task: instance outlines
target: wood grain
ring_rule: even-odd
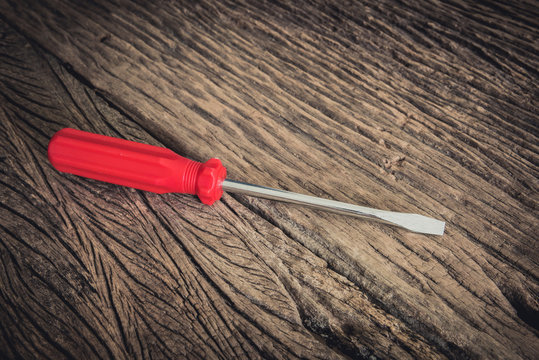
[[[425,2],[419,6],[397,2],[196,2],[66,2],[2,1],[1,100],[0,227],[2,269],[0,273],[1,353],[4,357],[89,358],[342,358],[533,358],[539,349],[538,334],[538,158],[537,93],[538,13],[532,2],[512,6],[497,3]],[[417,235],[387,226],[248,197],[226,195],[216,206],[204,207],[192,197],[175,194],[155,195],[58,173],[46,161],[46,144],[54,132],[66,126],[168,147],[181,154],[201,161],[219,155],[232,178],[380,208],[421,213],[448,221],[444,237]]]

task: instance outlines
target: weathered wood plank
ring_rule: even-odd
[[[503,4],[423,3],[421,7],[389,1],[358,4],[231,3],[221,2],[139,4],[135,2],[70,4],[56,0],[45,4],[29,2],[0,2],[4,18],[72,68],[75,80],[50,58],[45,62],[11,34],[3,47],[4,136],[6,167],[2,200],[4,225],[3,264],[21,263],[17,240],[36,239],[28,247],[45,253],[49,267],[12,273],[5,271],[2,285],[48,273],[62,277],[56,258],[61,257],[91,284],[91,293],[66,298],[55,312],[45,305],[38,318],[58,319],[57,330],[43,331],[31,315],[35,302],[17,311],[13,298],[25,284],[12,285],[2,305],[27,319],[24,326],[42,339],[32,346],[19,335],[6,338],[30,352],[81,354],[100,356],[231,356],[302,356],[459,357],[532,357],[537,350],[538,287],[537,204],[538,172],[537,86],[537,18],[532,3],[511,7]],[[447,234],[441,238],[421,236],[384,226],[254,199],[226,196],[223,202],[209,209],[184,196],[145,194],[58,174],[43,164],[47,137],[64,125],[166,145],[183,155],[202,160],[218,155],[225,161],[231,177],[382,208],[421,212],[447,220]],[[59,289],[79,281],[65,278],[45,287]],[[74,350],[75,339],[86,339],[86,350]],[[56,340],[50,336],[63,330],[72,338]],[[79,79],[99,91],[101,98],[78,83]],[[32,225],[34,208],[44,214]],[[5,319],[15,333],[16,320]],[[103,103],[103,97],[124,116]],[[68,308],[72,318],[61,319]],[[51,298],[49,293],[32,298]]]
[[[331,340],[338,353],[370,354],[375,344],[394,356],[406,356],[407,352],[427,354],[435,350],[404,328],[404,324],[372,306],[353,284],[327,268],[327,264],[230,198],[211,208],[202,206],[192,197],[148,194],[59,174],[46,164],[46,143],[57,128],[72,126],[156,144],[155,140],[135,124],[106,105],[104,101],[70,75],[52,58],[34,50],[22,39],[4,27],[4,63],[2,75],[2,140],[4,156],[2,171],[2,260],[4,267],[2,281],[3,347],[9,357],[19,355],[29,358],[40,352],[48,357],[204,357],[339,357],[301,324],[305,321]],[[396,340],[390,341],[377,330],[359,340],[358,326],[375,329],[401,325],[393,330]],[[320,281],[334,297],[323,303],[312,301],[310,293]],[[345,327],[350,334],[333,334],[326,328],[330,320]],[[392,343],[399,338],[407,346],[401,350]],[[332,311],[347,313],[347,317],[333,318]],[[313,279],[297,279],[301,273],[308,273]],[[36,333],[29,342],[28,333]],[[365,314],[356,314],[363,307]]]

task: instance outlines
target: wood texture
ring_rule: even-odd
[[[332,2],[136,2],[1,1],[0,67],[0,265],[0,355],[4,358],[490,358],[533,358],[539,349],[538,152],[538,14],[534,2],[514,4],[463,2],[408,4],[396,1]],[[230,178],[391,210],[418,212],[447,221],[444,237],[418,235],[383,225],[249,197],[225,195],[220,202],[208,208],[189,195],[146,193],[56,172],[46,161],[46,144],[54,132],[66,126],[168,147],[197,161],[219,156],[227,166]]]

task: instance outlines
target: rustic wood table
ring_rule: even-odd
[[[535,358],[539,352],[539,195],[539,75],[539,13],[537,2],[413,1],[155,1],[0,1],[0,359],[187,358],[455,358]],[[447,221],[445,236],[419,235],[390,226],[251,197],[225,194],[221,201],[207,207],[190,195],[149,193],[56,172],[46,159],[49,138],[64,126],[167,147],[181,155],[201,161],[217,156],[226,164],[230,178],[383,209],[419,213]]]

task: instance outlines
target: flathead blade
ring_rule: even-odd
[[[316,197],[257,185],[240,182],[232,180],[224,180],[222,186],[224,191],[239,193],[279,201],[287,202],[306,206],[317,209],[348,215],[370,219],[401,227],[414,232],[418,233],[438,235],[443,235],[445,227],[445,222],[421,215],[388,211],[370,208]]]

